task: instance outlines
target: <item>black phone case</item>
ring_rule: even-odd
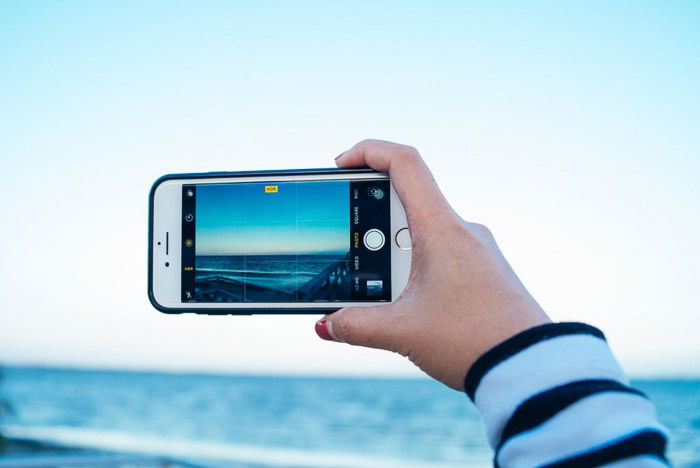
[[[273,177],[278,176],[339,174],[378,173],[380,172],[370,168],[341,169],[337,168],[320,168],[316,169],[271,170],[263,171],[215,172],[200,173],[166,174],[155,181],[150,190],[149,197],[148,250],[148,297],[152,305],[161,312],[170,314],[191,313],[210,315],[241,315],[264,314],[322,314],[329,313],[339,310],[339,307],[328,307],[307,309],[283,307],[275,308],[226,308],[208,309],[195,307],[179,308],[171,308],[163,306],[156,301],[153,294],[153,237],[154,195],[158,186],[165,181],[184,179],[204,179],[245,177],[258,176],[268,176]]]

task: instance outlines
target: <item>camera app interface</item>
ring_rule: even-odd
[[[331,181],[312,181],[183,185],[182,302],[324,302],[391,301],[389,180],[368,180],[362,181],[335,180]]]

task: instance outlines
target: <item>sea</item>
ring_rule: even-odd
[[[303,285],[325,270],[330,265],[339,261],[348,261],[348,255],[334,255],[315,254],[311,255],[246,255],[196,256],[195,261],[196,278],[205,278],[209,276],[224,276],[240,282],[259,286],[267,289],[289,293],[295,292]]]
[[[17,367],[5,367],[0,385],[0,398],[10,401],[13,411],[0,422],[0,432],[10,437],[30,439],[48,443],[95,450],[168,456],[212,466],[311,467],[463,467],[490,466],[492,454],[486,443],[479,417],[466,396],[429,379],[349,378],[301,376],[219,375]],[[700,467],[700,380],[638,380],[633,383],[656,403],[661,420],[671,432],[670,459],[678,467]]]

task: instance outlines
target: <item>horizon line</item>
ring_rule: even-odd
[[[0,362],[0,375],[8,369],[44,370],[94,372],[116,372],[140,374],[160,374],[190,376],[239,377],[325,378],[332,379],[366,379],[389,380],[422,380],[439,382],[424,374],[418,373],[356,373],[352,372],[324,373],[309,371],[268,371],[260,372],[247,369],[233,369],[227,370],[156,367],[137,367],[104,365],[40,363],[16,363]],[[661,380],[694,381],[700,380],[700,373],[692,373],[664,374],[660,373],[646,374],[640,374],[630,373],[629,378],[633,380]]]

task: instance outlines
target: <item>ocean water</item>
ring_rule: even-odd
[[[240,463],[267,466],[351,467],[423,467],[490,466],[491,457],[478,416],[466,397],[428,379],[377,379],[256,376],[190,375],[155,373],[45,369],[12,367],[5,369],[0,395],[11,401],[16,411],[2,426],[7,435],[87,448],[164,455],[190,460],[211,462],[213,466],[235,466]],[[700,467],[700,380],[647,380],[634,382],[656,402],[661,419],[671,430],[670,458],[677,467]]]
[[[238,281],[286,293],[293,293],[333,263],[342,260],[348,260],[347,255],[317,255],[259,255],[237,256],[196,256],[195,261],[196,278],[206,278],[210,276],[223,276]]]

